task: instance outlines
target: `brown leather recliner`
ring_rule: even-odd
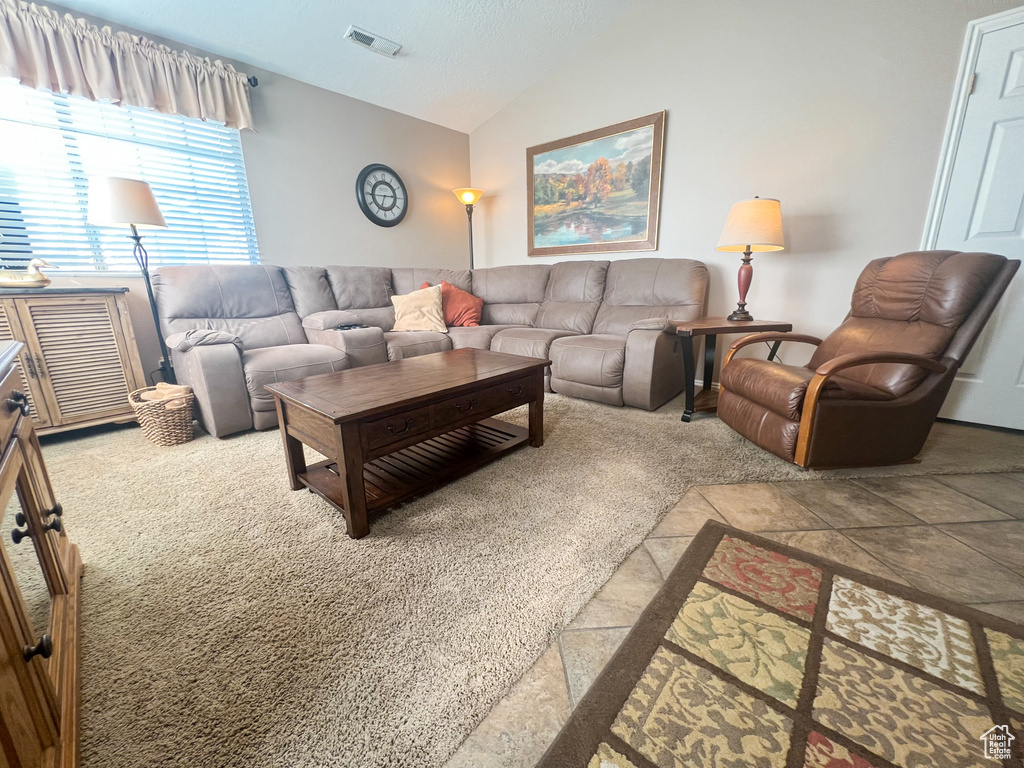
[[[995,254],[924,250],[871,261],[857,280],[849,315],[825,340],[797,334],[758,333],[734,342],[723,363],[718,410],[719,419],[759,446],[801,467],[816,468],[886,465],[913,459],[920,451],[957,372],[1021,263]],[[777,340],[815,344],[817,348],[807,366],[794,366],[734,356],[744,345]]]

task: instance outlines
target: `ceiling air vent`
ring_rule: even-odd
[[[379,54],[393,58],[396,57],[402,46],[399,44],[376,35],[351,25],[344,36],[355,43]]]

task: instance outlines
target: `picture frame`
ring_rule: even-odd
[[[657,250],[664,133],[666,111],[656,113],[526,149],[528,218],[528,256],[563,255]]]

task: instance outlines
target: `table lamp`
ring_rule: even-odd
[[[716,250],[730,252],[743,252],[742,261],[738,274],[739,303],[736,309],[727,319],[737,321],[752,321],[753,317],[746,308],[746,296],[752,280],[752,253],[784,250],[784,243],[780,200],[757,197],[735,203],[731,208]]]
[[[483,190],[471,188],[459,188],[452,191],[460,201],[465,204],[468,218],[469,226],[470,262],[470,268],[474,269],[473,233],[472,222],[472,218],[474,206],[484,194]]]
[[[101,177],[90,180],[88,217],[89,223],[97,226],[126,227],[130,229],[129,237],[134,243],[133,254],[144,278],[162,357],[160,367],[164,380],[170,383],[176,383],[165,342],[160,326],[160,322],[148,268],[148,253],[142,245],[139,228],[167,228],[166,223],[148,183],[139,180],[115,177]]]

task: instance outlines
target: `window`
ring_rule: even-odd
[[[120,230],[92,227],[87,220],[89,178],[95,176],[119,176],[142,179],[150,183],[169,228],[143,231],[151,267],[175,264],[259,263],[259,255],[238,131],[219,124],[31,89],[11,80],[0,80],[0,263],[7,267],[24,266],[31,258],[41,258],[58,267],[75,272],[138,272],[130,240]]]

